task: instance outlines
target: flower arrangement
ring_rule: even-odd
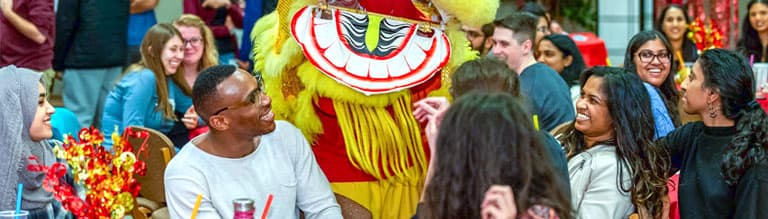
[[[78,218],[122,218],[134,208],[135,197],[139,194],[141,187],[135,178],[134,174],[144,175],[146,171],[146,164],[137,158],[136,154],[146,153],[146,146],[149,134],[145,132],[136,132],[129,128],[124,131],[122,137],[115,133],[112,137],[114,143],[112,152],[110,152],[101,145],[103,141],[103,134],[97,129],[90,129],[82,129],[78,134],[79,140],[75,140],[71,135],[66,136],[63,145],[54,147],[54,152],[58,158],[66,161],[74,178],[74,182],[85,189],[84,201],[73,187],[65,182],[64,178],[68,171],[66,164],[57,162],[49,167],[43,166],[30,166],[29,169],[35,171],[42,171],[46,173],[43,183],[44,189],[53,193],[55,198],[60,201],[65,209],[71,212]],[[144,138],[143,143],[134,154],[132,145],[127,141],[125,137]]]
[[[689,26],[689,32],[688,36],[696,45],[698,52],[700,53],[706,50],[716,48],[723,48],[723,33],[722,29],[718,27],[712,19],[708,19],[706,23],[702,18],[696,18]]]
[[[687,26],[689,30],[687,37],[693,41],[697,49],[697,53],[701,54],[703,51],[715,48],[723,48],[723,32],[712,19],[708,19],[706,23],[702,18],[697,18]],[[680,68],[675,76],[675,81],[678,86],[680,86],[691,70],[685,64],[682,55],[678,50],[675,55],[679,63]]]

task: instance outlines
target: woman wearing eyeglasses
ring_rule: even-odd
[[[183,43],[184,55],[182,66],[172,78],[182,89],[186,95],[191,96],[191,89],[197,77],[203,69],[213,66],[218,65],[218,54],[211,30],[206,26],[205,22],[195,15],[185,14],[173,22],[174,27],[178,29],[181,34]]]
[[[680,120],[677,105],[679,101],[679,93],[675,86],[674,79],[674,75],[670,73],[672,69],[676,69],[676,63],[672,61],[672,47],[665,37],[660,32],[654,31],[644,31],[637,34],[630,40],[625,57],[624,67],[629,72],[635,73],[642,79],[651,99],[651,105],[656,129],[655,138],[663,137],[677,126],[680,126]]]
[[[182,36],[184,54],[184,58],[181,65],[176,74],[170,77],[181,89],[182,95],[191,96],[194,83],[201,71],[212,66],[218,65],[219,61],[219,55],[214,41],[214,37],[212,32],[201,18],[195,15],[189,14],[184,14],[172,23],[178,29]],[[207,127],[202,122],[195,123],[198,117],[194,110],[191,110],[177,122],[171,134],[177,139],[172,139],[175,145],[184,145],[193,136],[207,132]]]
[[[140,126],[155,129],[167,135],[174,127],[174,122],[180,120],[176,113],[185,114],[192,105],[191,97],[183,95],[180,87],[169,78],[176,73],[184,58],[184,45],[180,32],[170,24],[157,24],[149,30],[142,41],[140,49],[142,56],[140,62],[129,67],[126,73],[107,97],[101,125],[102,130],[106,136],[104,144],[108,149],[112,145],[110,135],[115,131],[121,132],[126,126]],[[198,122],[185,120],[185,123]]]

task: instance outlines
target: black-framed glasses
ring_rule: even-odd
[[[193,46],[199,46],[201,44],[202,40],[200,37],[195,37],[188,39],[184,39],[184,46],[188,45],[189,44]]]
[[[671,60],[671,54],[667,52],[661,52],[657,54],[652,53],[654,52],[648,51],[642,51],[637,54],[637,55],[642,63],[649,63],[653,62],[653,59],[657,59],[662,63],[669,63]]]
[[[264,94],[262,83],[263,85],[262,79],[260,74],[255,74],[254,77],[257,81],[258,84],[256,89],[255,89],[249,93],[245,101],[242,101],[226,107],[220,109],[216,111],[211,115],[213,116],[218,115],[223,112],[227,110],[232,110],[247,106],[248,106],[261,102],[261,98],[265,93]]]

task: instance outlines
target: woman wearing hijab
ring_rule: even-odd
[[[47,100],[46,91],[41,81],[41,74],[28,69],[18,68],[12,65],[0,69],[0,78],[4,79],[0,86],[0,99],[4,100],[0,107],[0,119],[3,123],[0,127],[0,210],[11,210],[15,208],[18,184],[23,184],[21,209],[29,212],[28,218],[57,218],[53,210],[59,207],[54,207],[55,201],[51,193],[42,188],[45,173],[27,170],[29,165],[42,165],[49,166],[57,161],[51,147],[54,142],[49,140],[52,136],[52,131],[50,119],[55,110]]]

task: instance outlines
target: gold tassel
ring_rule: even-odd
[[[412,116],[410,93],[406,93],[397,98],[392,105],[393,109],[391,114],[385,107],[371,107],[337,101],[333,103],[336,111],[339,125],[342,131],[348,157],[355,167],[379,179],[393,180],[405,182],[417,182],[426,171],[426,158],[418,124]]]

